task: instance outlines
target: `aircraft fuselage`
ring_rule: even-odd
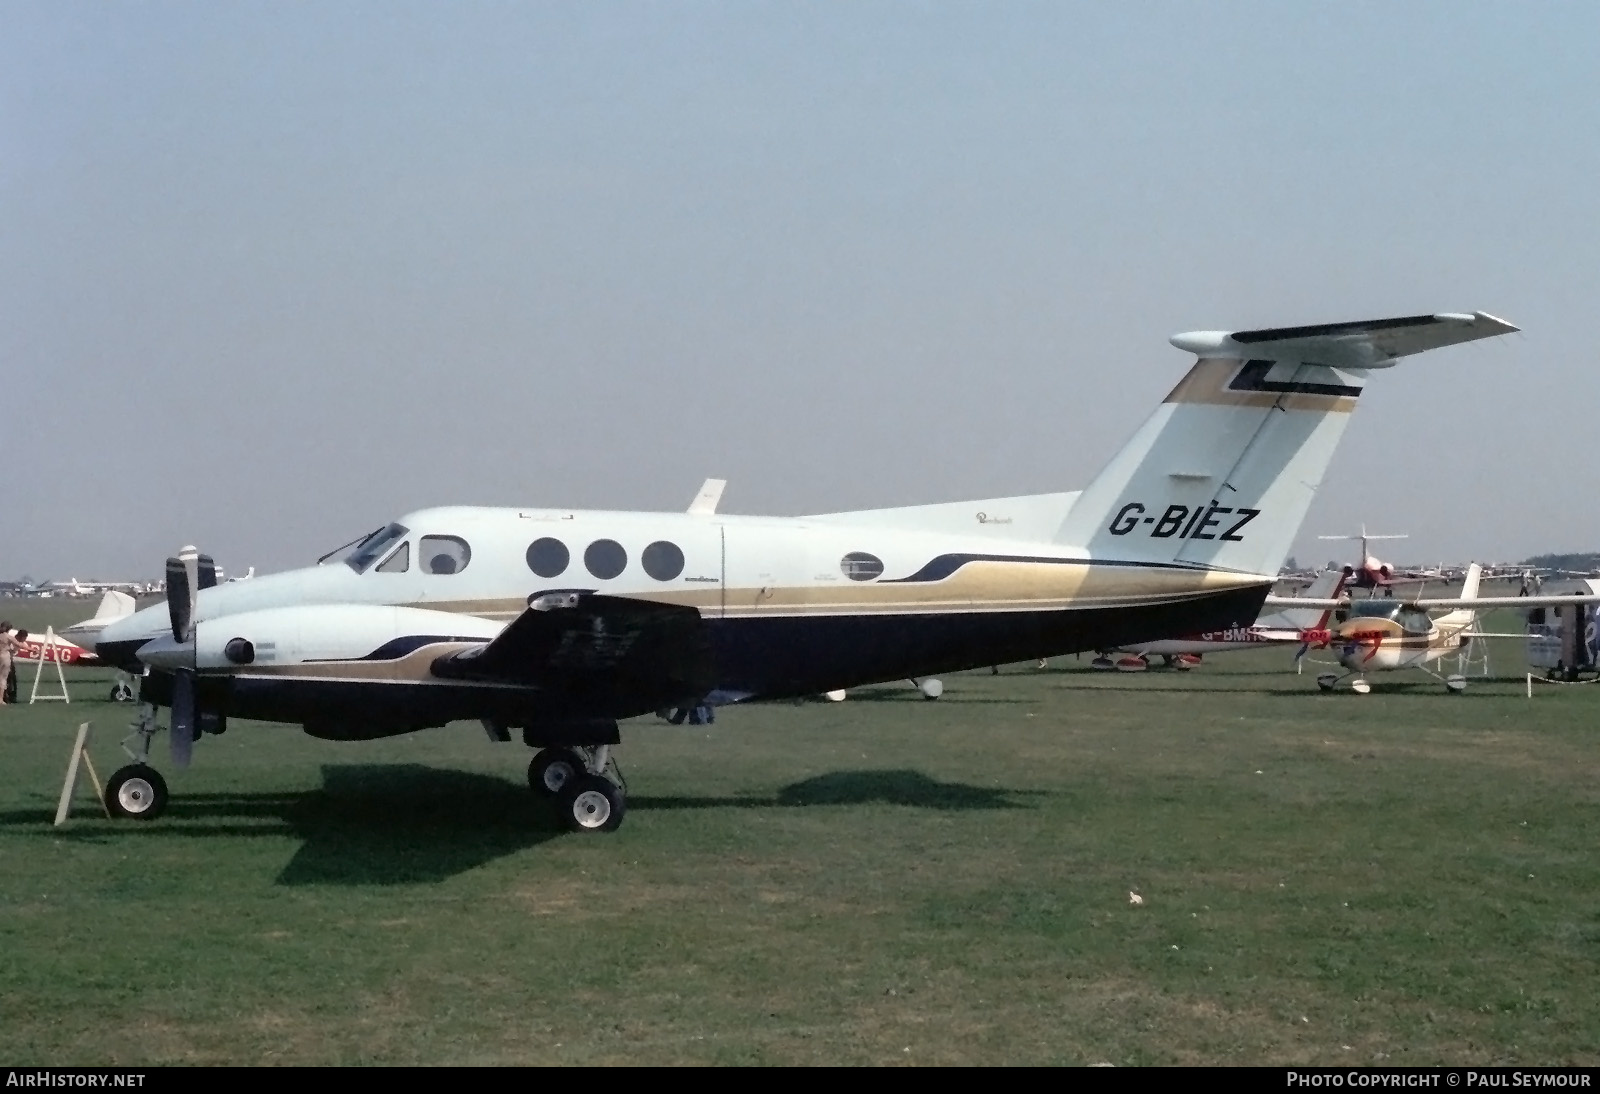
[[[830,518],[780,518],[533,509],[441,508],[402,517],[355,565],[335,562],[200,590],[196,603],[195,658],[203,706],[234,716],[341,726],[332,735],[381,735],[458,719],[494,717],[513,725],[563,715],[561,700],[547,689],[449,679],[433,671],[436,660],[490,639],[542,594],[573,589],[696,610],[711,648],[713,701],[786,697],[1241,625],[1254,620],[1273,579],[1190,564],[1097,559],[1064,544],[999,538],[977,513],[972,535],[842,523]],[[101,657],[136,668],[140,648],[171,633],[167,608],[156,605],[108,626],[98,640]],[[230,664],[223,649],[236,638],[258,651],[251,665]],[[610,717],[638,714],[621,695]],[[158,677],[150,696],[163,699]]]

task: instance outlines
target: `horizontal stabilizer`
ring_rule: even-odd
[[[1398,358],[1430,350],[1517,331],[1517,327],[1484,312],[1449,313],[1236,332],[1192,332],[1172,337],[1172,345],[1208,357],[1291,359],[1344,368],[1382,368],[1393,364]]]
[[[1600,594],[1576,594],[1560,596],[1521,596],[1456,598],[1388,599],[1373,598],[1358,600],[1353,603],[1391,603],[1403,607],[1429,610],[1442,610],[1472,608],[1534,608],[1576,604],[1600,603]],[[1349,609],[1353,602],[1348,599],[1321,599],[1269,596],[1264,603],[1266,607],[1286,608],[1291,607],[1318,607],[1332,610]]]

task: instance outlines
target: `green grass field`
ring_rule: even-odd
[[[70,672],[75,702],[0,709],[0,1060],[11,1064],[998,1063],[1595,1063],[1600,1060],[1599,687],[1543,686],[1525,700],[1516,643],[1493,655],[1505,678],[1452,697],[1420,674],[1380,676],[1372,696],[1320,695],[1283,650],[1215,657],[1196,673],[1099,674],[1074,661],[947,677],[941,701],[925,703],[907,686],[855,693],[849,702],[724,709],[713,727],[626,724],[620,757],[632,791],[627,823],[609,837],[560,833],[523,782],[529,749],[490,743],[475,725],[356,745],[315,741],[292,727],[239,724],[198,744],[193,768],[170,776],[173,806],[155,823],[107,822],[85,792],[65,828],[50,826],[74,727],[91,719],[98,770],[109,775],[132,707],[105,702],[106,672]],[[44,602],[9,611],[23,626],[70,622],[94,606]]]

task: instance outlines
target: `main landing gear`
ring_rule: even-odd
[[[1461,694],[1468,684],[1465,676],[1458,674],[1442,676],[1420,665],[1411,666],[1443,683],[1448,694]],[[1322,692],[1327,693],[1334,691],[1338,684],[1354,674],[1349,672],[1343,675],[1326,673],[1318,676],[1317,685]],[[1370,693],[1372,689],[1370,683],[1358,676],[1348,682],[1351,692],[1364,695]]]
[[[530,786],[535,795],[554,801],[558,821],[573,832],[611,832],[619,827],[626,813],[625,783],[612,755],[610,744],[586,746],[556,746],[542,748],[530,762],[528,774]]]

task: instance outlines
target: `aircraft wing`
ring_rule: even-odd
[[[1434,314],[1306,326],[1231,332],[1198,332],[1174,337],[1173,343],[1184,349],[1231,357],[1254,357],[1306,361],[1347,368],[1376,368],[1392,366],[1399,357],[1519,330],[1516,326],[1483,312]]]
[[[715,685],[710,641],[695,608],[575,591],[561,591],[536,596],[530,607],[487,644],[438,659],[431,668],[437,676],[539,688],[560,706],[582,710],[594,716],[624,717],[702,699]]]
[[[1570,595],[1451,598],[1395,599],[1391,603],[1407,607],[1428,610],[1479,608],[1532,608],[1600,602],[1600,594],[1575,594]],[[1352,605],[1349,599],[1319,599],[1291,597],[1268,596],[1264,602],[1265,607],[1307,607],[1334,610],[1347,609]]]
[[[1287,597],[1270,595],[1265,598],[1263,608],[1308,608],[1320,610],[1336,610],[1349,607],[1350,602],[1348,598]]]
[[[1493,608],[1532,608],[1556,606],[1567,604],[1583,604],[1600,602],[1600,595],[1590,594],[1578,594],[1565,596],[1552,595],[1546,596],[1514,596],[1479,598],[1429,598],[1405,601],[1408,606],[1430,609]]]

